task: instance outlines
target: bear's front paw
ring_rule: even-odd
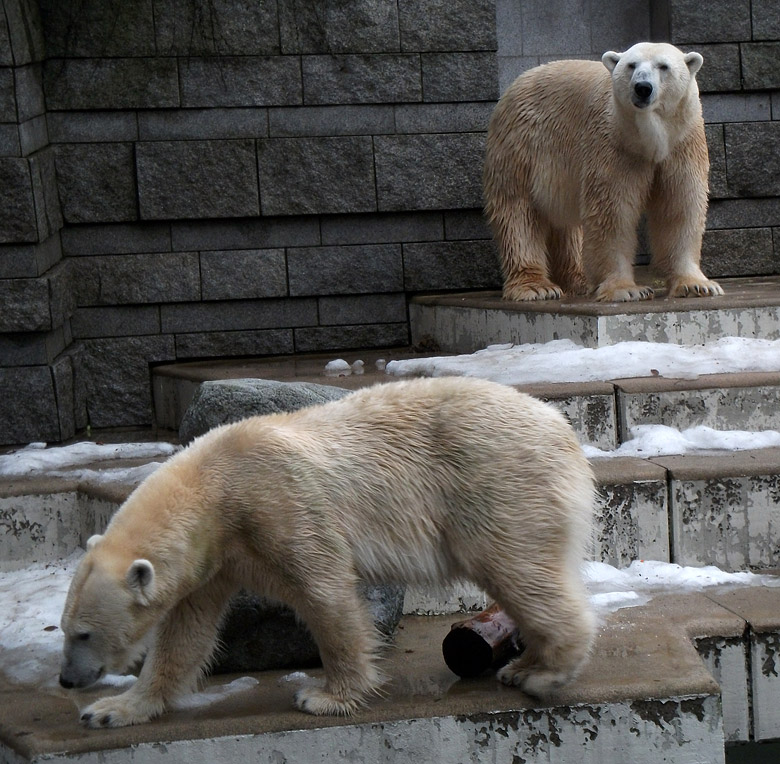
[[[651,287],[634,284],[613,284],[605,283],[600,285],[595,294],[595,300],[603,302],[624,302],[645,300],[652,299],[654,295],[654,291]]]
[[[314,687],[305,687],[298,691],[294,697],[295,706],[302,711],[315,715],[349,716],[355,712],[360,704],[356,699],[341,699],[322,689]]]
[[[719,296],[725,294],[722,288],[717,282],[704,278],[699,279],[679,279],[672,282],[669,287],[669,297],[675,297],[706,296]]]
[[[522,283],[510,284],[505,285],[502,296],[504,300],[513,301],[523,301],[554,300],[561,299],[563,292],[561,288],[555,284],[547,280],[541,280],[536,282],[524,281]]]
[[[147,722],[162,712],[162,708],[152,704],[140,703],[131,699],[126,699],[122,694],[101,699],[83,709],[80,718],[81,723],[88,728],[108,728],[128,726]]]

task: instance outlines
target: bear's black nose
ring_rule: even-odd
[[[639,98],[643,100],[647,100],[651,96],[653,91],[653,87],[650,83],[640,82],[635,85],[634,89],[636,94]]]
[[[71,689],[75,686],[73,682],[64,678],[61,673],[59,677],[59,682],[62,687],[66,689]]]

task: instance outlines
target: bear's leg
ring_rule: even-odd
[[[579,295],[586,294],[589,290],[587,281],[582,266],[582,228],[577,225],[564,228],[551,228],[550,234],[548,238],[548,247],[551,276],[554,282],[560,285],[566,295]]]
[[[529,301],[561,298],[562,289],[550,280],[548,268],[547,243],[548,225],[533,208],[529,200],[523,197],[503,201],[501,205],[488,205],[487,213],[498,247],[504,279],[503,299],[515,301]]]
[[[595,618],[589,604],[587,593],[577,571],[553,570],[546,566],[536,568],[525,566],[521,576],[513,580],[512,573],[505,570],[499,579],[493,580],[488,591],[518,625],[525,649],[522,654],[500,670],[497,676],[505,684],[517,686],[530,695],[545,696],[573,679],[586,662],[595,633]]]
[[[328,597],[316,596],[308,590],[306,603],[295,607],[312,633],[318,646],[326,677],[325,688],[305,687],[296,693],[295,704],[302,711],[316,715],[351,715],[363,703],[366,695],[377,692],[384,679],[376,664],[376,656],[381,644],[371,619],[357,592],[354,582],[341,581]]]
[[[684,158],[675,154],[658,170],[647,208],[648,227],[654,266],[665,276],[670,297],[723,295],[723,290],[718,283],[707,278],[699,267],[703,231],[704,233],[707,204],[707,184],[706,171],[702,179],[685,164]]]
[[[634,278],[633,264],[637,248],[637,230],[640,214],[640,200],[636,194],[619,197],[606,188],[601,190],[602,198],[596,198],[590,205],[596,212],[587,216],[583,226],[583,250],[582,261],[590,283],[596,285],[595,298],[600,301],[622,302],[649,299],[653,297],[653,290],[650,286],[637,285]]]
[[[102,698],[84,709],[81,715],[81,722],[90,728],[119,727],[143,723],[161,714],[168,704],[181,694],[195,688],[203,670],[214,650],[218,626],[227,601],[237,588],[234,583],[218,575],[207,584],[184,599],[166,616],[159,626],[152,646],[137,680],[128,690],[118,695]]]

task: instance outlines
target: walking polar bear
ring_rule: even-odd
[[[485,209],[497,243],[504,275],[503,298],[517,301],[561,298],[562,294],[581,294],[593,291],[600,301],[625,301],[651,298],[653,289],[635,284],[632,265],[637,247],[637,229],[642,211],[646,212],[654,266],[664,275],[670,296],[723,294],[721,286],[705,277],[699,266],[707,203],[709,162],[696,75],[704,60],[698,52],[684,53],[670,44],[643,42],[622,53],[606,52],[601,63],[589,61],[560,61],[537,67],[521,75],[502,96],[489,123],[484,179]]]
[[[151,634],[151,645],[136,683],[120,695],[102,698],[84,709],[80,720],[89,727],[113,727],[142,723],[160,714],[176,696],[193,688],[212,654],[221,613],[232,593],[242,587],[290,604],[308,625],[319,647],[326,678],[325,688],[304,687],[294,699],[299,709],[314,714],[351,714],[384,681],[377,664],[378,636],[356,589],[359,579],[427,584],[469,579],[485,589],[520,626],[526,652],[499,671],[501,681],[541,696],[572,679],[586,661],[594,634],[594,619],[579,571],[589,537],[594,491],[593,476],[570,426],[555,409],[511,388],[485,381],[455,377],[401,381],[367,388],[337,401],[291,413],[255,417],[214,429],[169,460],[139,486],[113,518],[103,536],[93,537],[72,581],[62,616],[64,644],[60,681],[65,688],[89,686],[107,672],[120,672],[140,654],[139,645]]]

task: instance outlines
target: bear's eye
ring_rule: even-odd
[[[668,71],[669,69],[669,65],[665,63],[661,63],[658,67],[660,71]]]
[[[90,639],[90,633],[88,632],[83,632],[76,635],[76,639],[80,641],[86,641]]]
[[[636,64],[635,62],[631,62],[627,64],[627,68],[631,70],[633,70],[636,68]]]

